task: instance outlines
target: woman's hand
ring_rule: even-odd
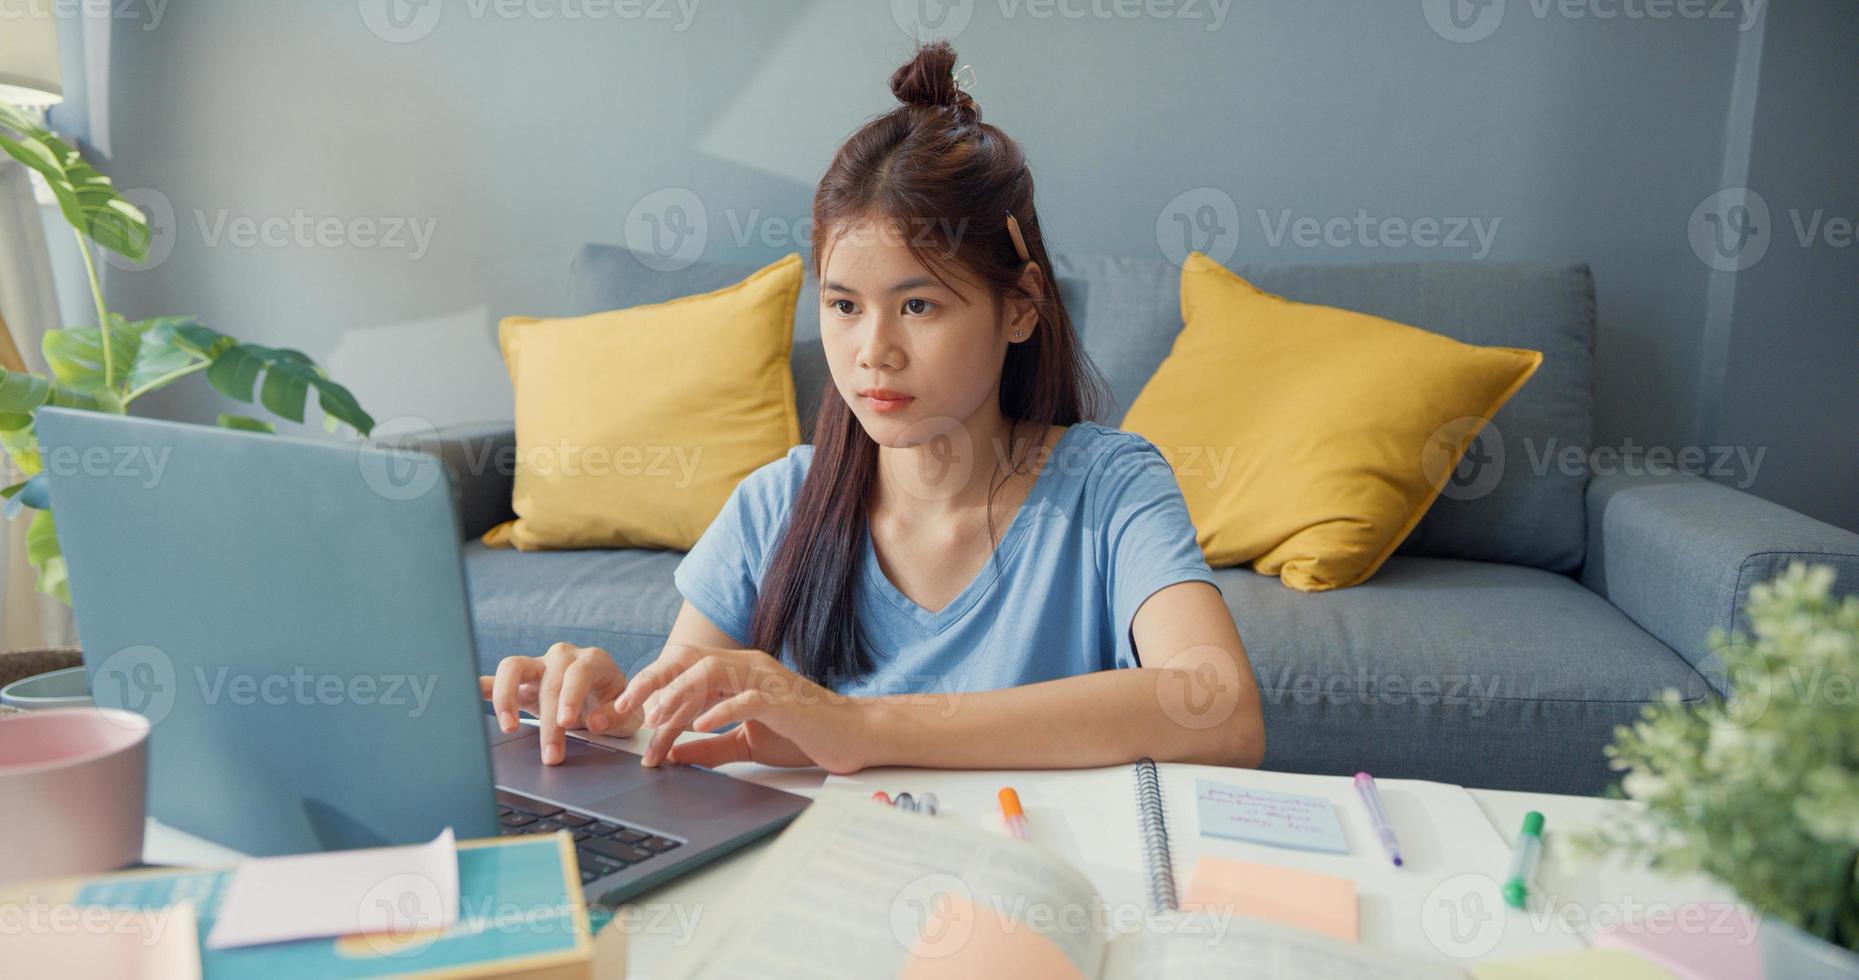
[[[500,662],[495,677],[480,676],[481,695],[491,701],[502,731],[511,732],[518,727],[517,710],[526,710],[540,720],[541,757],[544,764],[559,764],[565,756],[565,730],[583,722],[590,732],[618,737],[631,735],[642,725],[639,711],[617,712],[610,705],[626,688],[626,678],[609,653],[598,648],[582,648],[566,643],[555,643],[543,657],[510,656]]]
[[[792,671],[764,651],[667,644],[656,661],[633,678],[613,704],[614,713],[630,716],[643,712],[644,721],[655,728],[642,762],[653,767],[662,761],[709,766],[741,760],[776,766],[820,766],[834,773],[854,772],[866,764],[861,754],[869,743],[867,704],[836,693]],[[711,731],[732,723],[741,723],[728,734],[674,745],[682,730]]]

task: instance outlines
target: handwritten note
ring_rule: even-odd
[[[1196,779],[1196,794],[1200,829],[1203,834],[1296,849],[1334,853],[1350,853],[1334,806],[1324,798],[1252,789]]]

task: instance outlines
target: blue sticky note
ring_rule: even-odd
[[[1303,850],[1336,853],[1350,853],[1334,805],[1324,798],[1254,789],[1196,779],[1197,809],[1201,832],[1206,835]]]

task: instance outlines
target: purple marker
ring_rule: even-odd
[[[1376,832],[1396,868],[1403,865],[1399,844],[1371,775],[1366,772],[1358,772],[1355,777],[1355,785],[1373,823]]]

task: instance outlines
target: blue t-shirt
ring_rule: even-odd
[[[1028,496],[1000,536],[995,555],[956,598],[934,613],[905,596],[883,573],[867,530],[854,589],[859,624],[872,646],[873,673],[837,688],[848,695],[992,690],[1138,664],[1131,634],[1132,619],[1143,602],[1160,589],[1183,581],[1214,581],[1172,470],[1155,446],[1139,435],[1090,422],[1069,425],[1042,468]],[[814,446],[803,444],[749,474],[733,491],[721,512],[677,567],[673,577],[680,594],[720,629],[745,646],[759,585],[812,460]],[[778,656],[792,666],[786,648]]]

